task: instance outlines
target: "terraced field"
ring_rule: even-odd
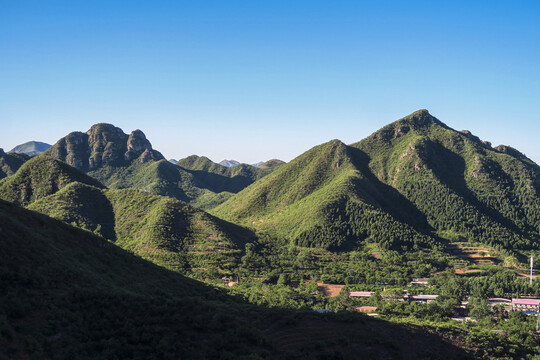
[[[470,265],[496,265],[501,263],[500,256],[496,251],[487,247],[477,245],[467,242],[454,242],[447,246],[446,251],[464,261],[460,262],[456,262],[454,265],[454,269],[463,269]]]

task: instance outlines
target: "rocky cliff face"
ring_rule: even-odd
[[[125,166],[136,160],[143,162],[163,159],[162,154],[154,150],[142,131],[138,130],[133,131],[130,135],[125,134],[121,129],[110,124],[102,124],[93,125],[86,133],[80,132],[74,132],[59,140],[49,151],[49,155],[83,171],[89,171],[98,169],[104,166]]]

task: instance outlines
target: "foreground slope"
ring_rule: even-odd
[[[498,249],[531,249],[539,247],[540,215],[540,167],[515,150],[504,146],[496,148],[466,132],[457,132],[422,110],[389,125],[360,142],[348,146],[336,140],[315,147],[244,190],[213,210],[214,214],[225,219],[248,225],[271,236],[292,241],[299,245],[343,249],[362,246],[374,242],[385,248],[397,248],[414,244],[440,247],[439,238],[479,241]]]
[[[260,317],[252,307],[240,308],[221,294],[199,283],[163,269],[127,253],[101,238],[0,200],[1,236],[0,254],[3,260],[0,265],[0,281],[2,289],[0,308],[3,318],[0,342],[4,354],[12,358],[103,358],[213,358],[225,350],[239,356],[268,348],[253,325]]]
[[[410,326],[405,327],[365,318],[356,314],[320,316],[311,312],[295,312],[268,309],[242,303],[202,284],[156,266],[126,252],[97,236],[0,200],[0,284],[3,290],[0,296],[0,344],[3,356],[14,359],[33,358],[57,359],[70,358],[157,358],[161,359],[278,358],[336,357],[354,360],[361,353],[373,357],[392,359],[416,359],[422,357],[456,359],[470,358],[469,354],[441,337],[436,331]],[[444,334],[448,338],[459,340],[460,334]]]

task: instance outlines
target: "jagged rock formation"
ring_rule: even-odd
[[[142,131],[138,130],[133,131],[130,135],[125,134],[121,129],[110,124],[102,124],[93,125],[86,133],[78,132],[73,132],[58,141],[47,153],[52,157],[65,162],[74,167],[80,170],[87,171],[97,170],[105,166],[124,166],[136,160],[143,163],[165,159],[158,151],[154,150]]]
[[[164,159],[161,153],[153,149],[150,142],[141,130],[135,130],[128,135],[119,128],[109,124],[100,123],[92,126],[87,132],[73,132],[61,139],[42,155],[49,156],[64,162],[86,173],[112,189],[135,188],[161,195],[169,196],[203,208],[211,208],[224,201],[229,197],[280,166],[279,162],[273,162],[266,166],[255,168],[245,164],[230,168],[213,163],[208,158],[190,157],[179,161],[177,165]]]

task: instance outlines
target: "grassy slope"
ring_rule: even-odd
[[[88,172],[89,175],[99,180],[110,188],[115,189],[135,188],[145,190],[156,194],[173,197],[204,209],[213,207],[229,198],[232,194],[241,190],[258,179],[273,171],[274,167],[259,169],[243,164],[233,168],[229,168],[216,164],[205,158],[199,157],[195,158],[191,157],[179,161],[177,165],[164,160],[143,163],[136,161],[126,166],[105,166]]]
[[[225,192],[234,193],[238,192],[259,179],[269,174],[282,165],[278,160],[267,162],[267,166],[257,167],[245,164],[240,164],[235,166],[229,167],[218,164],[203,156],[192,155],[184,159],[179,160],[176,165],[188,171],[194,175],[200,187],[211,189],[215,193]]]
[[[0,344],[3,350],[0,358],[49,358],[53,359],[76,358],[84,359],[109,358],[159,359],[254,358],[288,358],[295,359],[323,356],[339,356],[346,359],[356,358],[360,352],[390,358],[416,359],[420,357],[460,359],[469,357],[463,350],[441,339],[438,333],[412,326],[405,327],[372,320],[356,314],[319,316],[311,312],[301,313],[268,309],[244,304],[202,284],[166,270],[132,255],[97,236],[0,200],[0,258],[0,286],[3,290],[0,296]]]
[[[417,243],[428,243],[434,241],[417,231],[411,226],[399,220],[400,214],[392,214],[385,210],[388,206],[383,195],[389,192],[373,177],[363,171],[362,158],[353,150],[336,139],[328,143],[315,147],[254,184],[215,209],[213,213],[227,220],[253,226],[259,230],[268,232],[273,236],[293,240],[299,245],[338,248],[351,248],[362,242],[376,242],[385,247]]]

